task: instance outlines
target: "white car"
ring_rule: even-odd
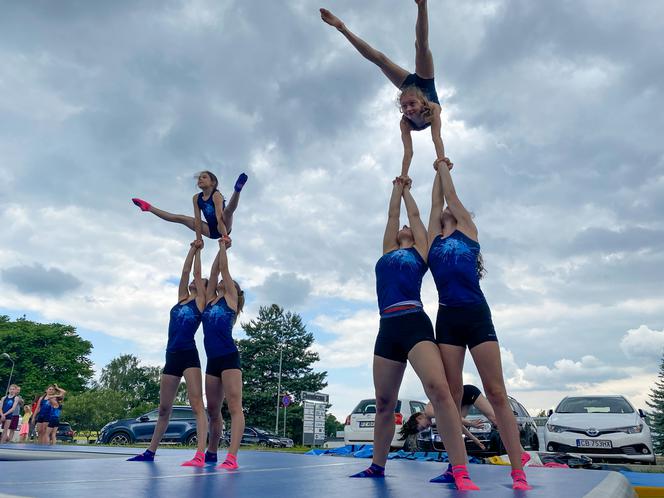
[[[346,419],[344,429],[344,442],[346,445],[369,444],[373,444],[374,431],[376,408],[376,403],[375,399],[365,399],[360,402],[353,411]],[[426,404],[422,401],[403,399],[398,399],[394,414],[395,432],[391,444],[392,447],[399,448],[403,447],[405,441],[399,440],[399,432],[404,422],[414,413],[419,412],[423,412]]]
[[[641,410],[637,410],[621,395],[598,395],[596,396],[570,396],[564,398],[550,415],[544,430],[545,446],[546,450],[583,454],[596,459],[615,459],[637,461],[655,464],[655,457],[650,430],[645,421],[645,413]]]

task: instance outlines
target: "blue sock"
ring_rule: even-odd
[[[212,452],[206,451],[205,454],[205,462],[208,463],[215,463],[218,461],[217,452]]]
[[[238,178],[235,184],[234,189],[236,192],[240,192],[244,186],[244,185],[248,179],[248,177],[245,173],[241,173]]]
[[[384,472],[385,468],[376,464],[372,463],[370,467],[363,471],[356,474],[349,476],[352,478],[384,478]]]
[[[145,452],[130,458],[126,460],[129,461],[147,461],[151,462],[154,461],[155,452],[153,452],[148,449]]]
[[[452,467],[449,463],[448,467],[444,473],[438,476],[431,479],[430,482],[435,483],[455,483],[452,471]]]

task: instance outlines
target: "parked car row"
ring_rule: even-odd
[[[524,406],[512,397],[508,397],[519,427],[520,440],[524,449],[535,451],[565,452],[586,455],[596,460],[626,460],[654,464],[656,460],[651,433],[642,410],[636,410],[622,395],[609,396],[570,396],[563,399],[555,409],[550,411],[544,432],[544,441],[540,441],[536,424]],[[359,403],[345,421],[344,434],[344,444],[372,444],[376,409],[375,399],[365,399]],[[474,455],[489,455],[502,454],[506,452],[497,429],[475,407],[471,407],[466,419],[481,421],[475,426],[468,429],[487,448],[483,451],[472,441],[464,436],[467,452]],[[403,424],[413,413],[424,411],[425,402],[399,398],[395,409],[394,436],[390,445],[394,448],[402,448],[405,442],[399,439],[399,432]],[[435,424],[418,434],[416,446],[417,451],[443,451],[444,446]]]
[[[100,430],[97,441],[98,444],[110,444],[123,445],[138,442],[149,442],[154,432],[158,417],[158,410],[155,409],[136,418],[130,418],[109,422]],[[196,420],[190,406],[175,406],[172,411],[170,421],[162,440],[169,442],[175,442],[191,446],[197,445]],[[293,439],[278,436],[258,428],[252,427],[246,427],[241,442],[242,446],[256,444],[261,446],[278,447],[293,447]],[[221,436],[221,444],[227,446],[230,442],[230,434],[226,433]]]

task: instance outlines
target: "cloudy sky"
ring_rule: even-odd
[[[177,279],[193,232],[139,211],[129,199],[137,195],[168,211],[190,214],[195,172],[207,168],[219,174],[222,192],[229,195],[238,173],[250,175],[234,223],[230,268],[246,289],[248,304],[243,321],[255,317],[259,306],[277,303],[304,316],[322,361],[315,368],[327,370],[333,413],[343,420],[360,398],[372,396],[371,359],[378,323],[373,267],[380,254],[391,181],[399,172],[401,153],[395,90],[376,68],[359,56],[339,33],[320,21],[317,1],[228,0],[155,1],[136,2],[12,2],[4,5],[0,28],[0,314],[73,324],[95,346],[92,356],[98,370],[119,353],[135,353],[152,365],[162,362],[169,310],[177,298]],[[551,2],[430,0],[430,40],[444,113],[443,134],[460,198],[475,212],[488,273],[483,284],[501,342],[508,391],[533,411],[554,406],[565,393],[622,393],[643,408],[664,348],[664,99],[664,43],[661,32],[664,4],[657,0],[626,3],[592,0]],[[413,71],[415,7],[413,0],[331,0],[327,4],[349,27],[403,66]],[[424,220],[428,218],[434,151],[428,133],[418,133],[411,175]],[[427,312],[435,319],[437,293],[429,275],[422,290]],[[409,369],[401,396],[424,398],[417,380]],[[468,359],[466,381],[478,382],[476,371]],[[208,268],[214,255],[210,243],[202,261]]]

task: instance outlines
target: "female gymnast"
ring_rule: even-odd
[[[413,154],[412,131],[419,131],[431,127],[431,134],[437,156],[440,160],[445,157],[444,145],[441,136],[441,108],[435,87],[433,59],[428,40],[428,21],[427,0],[415,0],[418,10],[416,26],[416,40],[415,73],[410,73],[392,61],[381,52],[375,49],[348,29],[345,24],[328,10],[321,8],[320,11],[322,20],[342,33],[361,55],[378,66],[385,75],[401,92],[399,99],[400,110],[403,114],[400,124],[401,135],[404,149],[401,174],[404,178],[408,173]]]
[[[206,306],[202,316],[205,349],[207,357],[206,378],[206,394],[208,414],[210,423],[210,435],[208,449],[205,456],[206,461],[213,462],[217,461],[217,451],[222,428],[221,407],[225,397],[231,417],[231,439],[226,459],[217,467],[232,471],[238,468],[237,455],[244,430],[245,422],[242,406],[242,374],[239,353],[232,336],[232,329],[244,305],[244,294],[238,283],[234,281],[230,274],[225,244],[220,240],[218,253],[213,263],[207,288]],[[219,272],[222,278],[218,284]]]
[[[241,191],[249,177],[245,173],[241,174],[236,181],[230,201],[227,206],[222,194],[218,190],[218,179],[211,171],[202,171],[198,176],[197,184],[201,192],[193,196],[194,217],[174,214],[157,208],[146,201],[138,198],[131,199],[142,211],[148,211],[167,221],[182,224],[195,231],[197,240],[202,241],[202,235],[212,239],[222,238],[226,241],[230,240],[228,236],[232,229],[233,215],[238,206]],[[206,221],[204,223],[201,218],[201,212]]]
[[[184,377],[191,407],[196,421],[197,451],[193,459],[181,465],[201,467],[205,464],[204,453],[207,435],[207,416],[203,402],[201,365],[194,338],[201,321],[201,313],[205,306],[206,290],[206,281],[201,277],[200,242],[192,242],[184,263],[179,284],[178,303],[171,308],[166,353],[166,360],[160,381],[160,398],[158,419],[148,450],[127,460],[132,461],[153,461],[157,449],[169,423],[173,405],[182,377]],[[193,264],[194,270],[194,279],[190,284],[189,279]]]
[[[516,419],[508,400],[503,377],[499,345],[491,318],[491,312],[478,283],[484,271],[481,258],[477,227],[456,193],[450,172],[451,161],[438,159],[433,163],[436,170],[428,232],[430,243],[428,262],[439,294],[439,306],[436,323],[436,338],[445,368],[445,374],[457,406],[461,406],[463,391],[462,373],[466,347],[470,351],[483,384],[488,400],[493,408],[501,438],[509,456],[512,468],[513,489],[529,489],[522,463],[522,451]]]
[[[373,460],[371,467],[351,477],[384,477],[384,469],[391,441],[394,434],[394,412],[407,360],[411,363],[433,405],[453,470],[454,482],[459,490],[480,489],[470,480],[466,466],[466,451],[461,435],[459,413],[448,387],[440,354],[435,344],[432,324],[423,309],[420,296],[422,277],[427,272],[426,253],[428,247],[427,232],[420,218],[418,207],[410,192],[410,179],[399,177],[393,181],[393,189],[389,203],[388,218],[383,241],[383,254],[376,264],[376,285],[380,315],[380,326],[374,349],[373,374],[376,402]],[[399,229],[400,205],[403,196],[410,225]]]

